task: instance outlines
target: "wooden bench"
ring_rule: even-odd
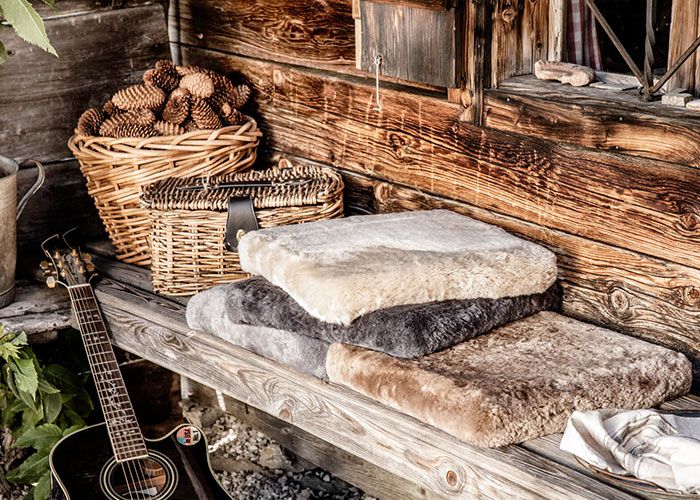
[[[498,449],[477,448],[463,443],[443,432],[343,387],[326,382],[266,359],[207,334],[190,330],[185,321],[185,300],[157,296],[152,291],[148,271],[97,255],[93,259],[103,277],[96,288],[115,345],[233,398],[229,404],[260,415],[263,422],[279,436],[302,435],[296,451],[341,477],[385,498],[483,497],[508,498],[663,498],[667,495],[639,493],[594,474],[558,447],[560,436],[556,435]],[[700,397],[687,396],[663,405],[665,409],[700,409]],[[336,459],[324,459],[318,448],[319,440],[332,444]]]

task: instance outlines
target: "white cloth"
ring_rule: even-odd
[[[561,449],[569,452],[598,468],[617,474],[630,475],[655,484],[667,490],[690,494],[700,494],[700,417],[665,414],[652,410],[621,411],[617,410],[577,411],[571,415],[560,445]]]

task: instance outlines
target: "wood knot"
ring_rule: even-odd
[[[689,231],[694,231],[700,226],[700,222],[698,214],[690,210],[686,210],[680,214],[680,224],[683,229]]]
[[[452,470],[448,470],[446,474],[446,480],[449,485],[453,487],[457,484],[458,480],[458,476],[456,472]]]
[[[283,420],[288,421],[290,421],[292,416],[291,412],[286,408],[282,408],[278,413],[278,417]]]
[[[504,22],[509,24],[513,22],[515,19],[517,15],[517,13],[515,9],[509,7],[502,10],[501,16]]]
[[[608,292],[608,305],[612,312],[619,318],[623,319],[631,317],[632,313],[628,294],[621,288],[616,287]]]
[[[688,285],[686,286],[682,286],[676,287],[676,292],[680,300],[683,305],[692,306],[696,306],[700,305],[700,289],[692,285]]]

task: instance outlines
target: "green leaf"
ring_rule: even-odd
[[[6,476],[7,480],[14,483],[31,483],[39,480],[48,468],[49,459],[48,458],[49,450],[42,450],[36,452],[29,457],[17,467],[11,470]]]
[[[9,363],[12,369],[14,376],[14,381],[19,392],[23,391],[29,393],[33,398],[38,388],[38,375],[33,358],[20,358],[18,359],[11,359]]]
[[[43,2],[44,3],[50,7],[55,11],[55,0],[42,0]]]
[[[79,425],[74,425],[67,428],[63,431],[63,437],[67,436],[73,433],[74,432],[84,428],[84,425],[81,425],[77,424]]]
[[[14,399],[3,411],[1,414],[2,425],[6,427],[14,428],[13,423],[17,414],[21,412],[25,407],[24,403],[18,399]]]
[[[49,498],[51,487],[51,471],[46,471],[41,477],[33,489],[31,493],[33,494],[33,500],[45,500]]]
[[[61,392],[67,394],[78,394],[82,388],[76,375],[62,365],[52,364],[44,367],[43,372],[44,378],[54,386],[60,389]]]
[[[51,394],[44,394],[42,398],[44,410],[44,421],[48,423],[54,422],[62,410],[63,404],[61,396],[59,393],[53,393]]]
[[[6,61],[7,57],[7,51],[3,43],[0,40],[0,64],[2,64]]]
[[[44,394],[59,394],[60,390],[44,379],[39,379],[38,382],[38,390]]]
[[[38,450],[46,449],[50,450],[57,441],[62,438],[63,434],[62,430],[57,425],[51,424],[42,424],[42,425],[29,429],[18,437],[15,441],[14,446],[18,448],[23,448],[32,447]]]
[[[26,41],[36,45],[48,52],[56,56],[58,56],[54,48],[51,44],[48,38],[43,21],[28,0],[0,0],[0,7],[6,20],[11,24],[19,36]]]
[[[5,331],[4,326],[0,332],[0,358],[2,358],[6,361],[10,361],[10,359],[18,359],[23,346],[27,345],[27,338],[24,332],[17,334]],[[5,57],[6,59],[6,50],[0,42],[0,58]],[[3,58],[0,62],[4,62]]]

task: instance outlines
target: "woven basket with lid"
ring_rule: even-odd
[[[215,285],[245,278],[250,276],[241,270],[237,253],[226,250],[225,244],[228,202],[232,198],[251,198],[258,224],[262,228],[308,222],[343,216],[343,180],[333,169],[311,166],[291,166],[284,158],[278,168],[200,179],[170,179],[156,183],[145,188],[141,198],[143,206],[149,210],[151,223],[152,279],[155,291],[171,295],[190,295]],[[218,187],[223,184],[254,184],[254,187]]]
[[[87,181],[88,192],[92,196],[110,238],[116,249],[118,258],[126,262],[146,266],[150,264],[150,250],[149,246],[150,222],[147,211],[138,203],[142,187],[163,179],[183,177],[211,176],[249,170],[255,162],[257,149],[261,134],[254,119],[249,117],[244,124],[224,127],[216,130],[198,130],[175,136],[160,136],[148,138],[117,138],[74,135],[67,144],[80,164],[81,170]]]

